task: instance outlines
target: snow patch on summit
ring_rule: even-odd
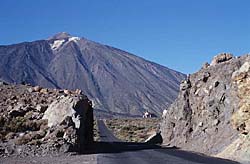
[[[70,37],[68,41],[70,41],[68,42],[72,41],[76,42],[80,40],[80,38],[78,37]]]
[[[52,43],[54,44],[50,44],[52,50],[55,50],[59,48],[65,41],[64,39],[62,40],[56,40]]]
[[[80,40],[80,38],[78,37],[69,37],[65,39],[56,40],[52,41],[54,42],[50,44],[52,50],[56,50],[61,47],[61,46],[66,44],[67,43],[72,42],[70,41],[76,42]]]

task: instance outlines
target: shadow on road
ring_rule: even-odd
[[[129,160],[131,164],[134,163],[149,163],[149,161],[156,163],[171,163],[181,163],[186,162],[190,163],[217,164],[239,164],[236,162],[219,158],[211,157],[201,154],[186,151],[173,147],[165,147],[158,145],[146,143],[124,142],[115,137],[111,131],[107,128],[102,119],[97,122],[100,135],[101,142],[94,142],[89,149],[87,154],[106,154],[104,156],[100,155],[100,160],[102,163],[104,159],[108,158],[108,161],[105,163],[118,163],[122,164],[125,163],[127,164],[127,160]],[[110,162],[110,159],[115,160]]]
[[[181,158],[189,161],[207,164],[240,164],[237,162],[225,159],[217,158],[204,155],[205,154],[200,154],[192,152],[181,150],[175,147],[163,147],[159,145],[151,145],[143,143],[125,142],[94,142],[93,146],[88,150],[90,151],[83,153],[86,154],[109,154],[124,153],[129,152],[142,153],[139,151],[146,150],[150,150],[150,153],[154,154],[155,153],[159,153],[163,156],[166,155],[174,156],[178,158]]]
[[[150,145],[142,143],[126,142],[94,142],[93,146],[91,147],[87,153],[95,154],[112,153],[118,153],[130,151],[136,151],[150,149],[161,149],[161,146],[157,145]]]

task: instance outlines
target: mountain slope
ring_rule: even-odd
[[[0,46],[0,79],[10,82],[14,82],[19,83],[23,82],[54,88],[82,89],[85,93],[92,101],[97,113],[119,115],[141,115],[146,109],[158,115],[176,98],[180,82],[184,78],[184,74],[175,71],[157,64],[148,61],[118,49],[91,41],[84,38],[74,37],[66,33],[60,33],[48,39],[32,42],[28,42],[7,46]]]

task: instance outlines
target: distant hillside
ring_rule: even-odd
[[[68,33],[60,33],[48,39],[5,46],[0,46],[0,79],[13,83],[20,83],[22,82],[53,88],[81,89],[92,101],[97,115],[108,116],[112,115],[119,116],[136,116],[140,115],[147,110],[158,115],[177,97],[180,82],[185,76],[185,75],[165,67],[112,47],[104,45],[82,38],[70,36]]]

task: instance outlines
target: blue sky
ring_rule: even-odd
[[[191,73],[197,71],[204,62],[211,60],[213,56],[221,52],[230,52],[238,56],[250,52],[250,14],[249,10],[250,0],[209,0],[205,1],[199,0],[115,0],[6,0],[1,2],[0,11],[0,44],[3,45],[48,38],[56,33],[64,31],[73,35],[85,37],[92,40],[119,48],[135,54],[149,60],[177,70],[186,73]]]

